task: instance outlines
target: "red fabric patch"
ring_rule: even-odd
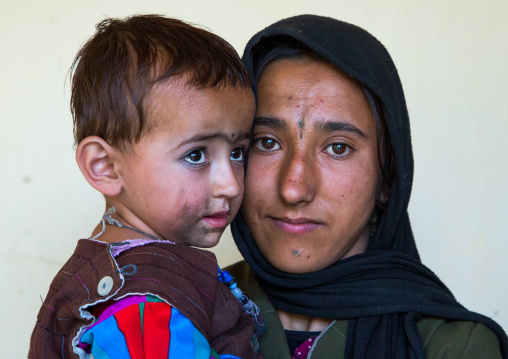
[[[114,314],[119,329],[123,334],[125,338],[130,356],[131,359],[145,359],[143,348],[143,341],[141,329],[141,321],[139,308],[139,305],[131,305]]]
[[[143,339],[144,345],[145,359],[155,359],[168,358],[169,354],[169,346],[171,334],[169,326],[171,318],[171,311],[172,307],[166,303],[162,302],[157,303],[151,302],[146,302],[144,308],[143,329],[144,327]]]

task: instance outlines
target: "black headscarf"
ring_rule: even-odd
[[[366,253],[340,260],[329,267],[316,272],[304,274],[292,274],[279,271],[263,258],[240,214],[231,225],[235,241],[241,253],[254,272],[258,281],[275,307],[288,312],[309,316],[336,319],[349,319],[346,358],[424,358],[423,346],[415,323],[423,316],[479,322],[484,324],[494,331],[500,340],[503,357],[508,358],[508,340],[502,328],[489,318],[467,310],[456,301],[452,294],[433,272],[421,264],[412,232],[407,211],[413,179],[413,158],[411,144],[409,119],[402,87],[396,68],[388,52],[380,42],[363,29],[331,18],[309,15],[302,15],[279,21],[256,34],[248,43],[243,56],[243,60],[253,80],[254,92],[256,85],[255,73],[259,66],[259,48],[277,37],[299,42],[312,50],[320,57],[333,64],[367,88],[377,97],[392,145],[396,164],[396,175],[388,201],[380,216],[375,233],[371,237]]]

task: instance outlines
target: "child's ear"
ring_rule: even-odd
[[[89,136],[82,140],[79,144],[76,151],[76,161],[81,171],[89,184],[104,195],[111,197],[118,195],[122,188],[122,179],[118,172],[118,165],[116,162],[120,154],[118,150],[109,145],[104,139],[96,136]]]

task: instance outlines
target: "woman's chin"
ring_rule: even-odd
[[[286,273],[295,274],[305,274],[315,272],[325,268],[324,266],[321,266],[313,264],[308,264],[304,265],[296,265],[286,266],[279,268],[282,271]]]
[[[272,255],[265,256],[272,265],[279,270],[286,273],[297,274],[303,274],[318,271],[325,268],[330,265],[328,262],[324,262],[318,258],[313,258],[312,254],[302,251],[294,250],[287,256],[270,256]]]
[[[365,252],[368,244],[368,238],[363,238],[354,243],[351,247],[335,252],[333,248],[322,247],[318,249],[307,248],[299,246],[293,244],[289,250],[287,247],[280,249],[275,249],[269,250],[260,246],[260,249],[263,255],[270,263],[274,267],[283,272],[294,274],[302,274],[315,272],[327,268],[340,260],[351,256]]]

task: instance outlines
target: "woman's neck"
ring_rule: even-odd
[[[279,318],[285,330],[306,331],[312,331],[319,332],[327,328],[331,324],[332,320],[323,318],[312,317],[286,312],[279,309],[278,312]]]

